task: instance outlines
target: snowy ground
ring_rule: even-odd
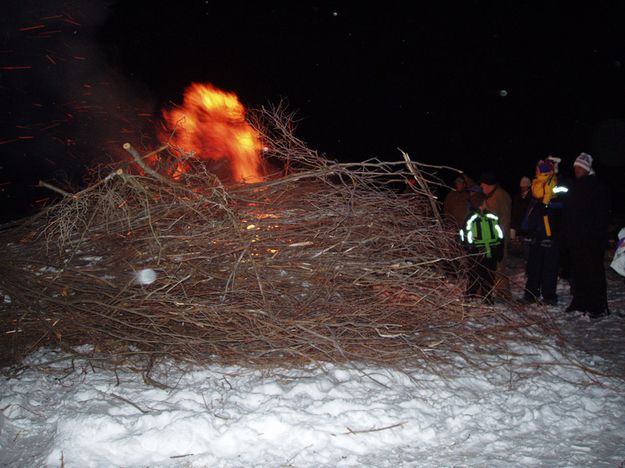
[[[619,313],[625,309],[625,283],[613,272],[608,270],[610,303],[614,314],[596,323],[563,313],[569,289],[561,283],[562,306],[551,309],[566,334],[580,347],[573,360],[555,350],[519,347],[520,355],[510,359],[510,365],[479,373],[469,366],[456,377],[447,379],[421,371],[408,375],[388,369],[327,366],[323,369],[285,370],[277,377],[242,368],[213,366],[202,368],[163,367],[151,375],[168,387],[162,388],[147,385],[139,374],[124,371],[108,372],[50,350],[41,350],[28,358],[30,366],[0,384],[0,466],[130,467],[275,466],[420,466],[597,466],[616,467],[625,465],[625,319]],[[524,280],[519,261],[513,263],[515,294]],[[610,372],[606,375],[584,373],[583,365]]]
[[[568,314],[563,311],[571,300],[568,282],[559,279],[558,288],[559,303],[557,307],[548,307],[548,312],[552,314],[564,335],[581,351],[600,358],[597,363],[604,370],[625,379],[625,278],[617,274],[608,266],[611,258],[609,250],[606,254],[606,276],[608,283],[608,303],[611,315],[600,320],[590,320],[579,313]],[[511,257],[513,291],[517,297],[521,297],[525,278],[523,271],[523,263],[520,258]]]

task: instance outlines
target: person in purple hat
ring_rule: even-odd
[[[526,270],[527,277],[523,300],[528,303],[541,301],[546,304],[557,305],[558,301],[557,292],[557,282],[560,265],[561,223],[564,195],[568,192],[568,188],[559,185],[555,165],[550,159],[538,161],[536,168],[536,175],[532,183],[531,194],[531,200],[523,223],[531,240]]]

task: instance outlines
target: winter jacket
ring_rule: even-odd
[[[504,233],[505,238],[508,238],[509,234],[511,219],[511,198],[507,191],[506,191],[499,185],[487,196],[486,203],[486,209],[496,215],[499,219],[499,223]]]
[[[527,208],[526,214],[522,224],[522,229],[526,231],[528,236],[536,241],[541,242],[547,240],[554,242],[560,242],[562,230],[561,228],[563,207],[569,188],[558,184],[558,180],[556,174],[538,174],[532,183],[532,196]]]
[[[557,185],[557,175],[552,171],[550,172],[537,173],[532,182],[531,191],[533,198],[540,200],[543,204],[548,205],[554,195],[554,190]]]
[[[574,181],[569,191],[564,209],[564,228],[565,244],[571,248],[583,248],[590,247],[605,248],[608,238],[608,226],[611,208],[609,194],[607,188],[599,181],[595,175],[588,175]]]
[[[499,261],[503,256],[503,246],[504,234],[496,215],[486,210],[482,212],[478,211],[470,213],[467,217],[462,227],[459,231],[460,241],[473,252],[483,252],[487,258]]]
[[[466,190],[459,191],[455,190],[451,190],[445,198],[443,208],[446,219],[454,223],[456,227],[461,227],[469,211],[470,203],[470,193]]]
[[[512,198],[511,213],[511,228],[516,230],[519,235],[525,235],[525,230],[521,227],[526,214],[529,203],[531,199],[531,193],[529,190],[524,196],[522,193],[518,193]]]

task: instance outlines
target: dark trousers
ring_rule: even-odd
[[[569,308],[576,311],[588,312],[595,315],[599,315],[607,311],[607,288],[604,264],[604,250],[602,246],[584,245],[572,248],[569,252],[571,264],[572,283],[571,286],[573,299]]]
[[[497,262],[492,258],[487,258],[485,254],[483,254],[472,258],[473,262],[469,275],[467,289],[467,295],[472,296],[478,296],[483,298],[490,297],[489,293],[493,290],[495,271],[497,267]]]
[[[530,246],[526,270],[527,276],[527,280],[525,288],[525,294],[531,298],[539,299],[542,296],[544,300],[556,300],[557,296],[556,292],[560,257],[560,248],[558,244],[554,242],[550,245],[546,246],[537,239]]]

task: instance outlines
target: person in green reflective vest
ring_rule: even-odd
[[[502,259],[504,252],[504,235],[503,230],[499,223],[499,218],[493,213],[487,210],[485,204],[486,196],[482,193],[474,193],[471,197],[471,210],[459,232],[460,239],[470,253],[471,268],[469,274],[466,292],[468,296],[481,298],[488,303],[493,303],[493,295],[494,277],[498,262]]]

